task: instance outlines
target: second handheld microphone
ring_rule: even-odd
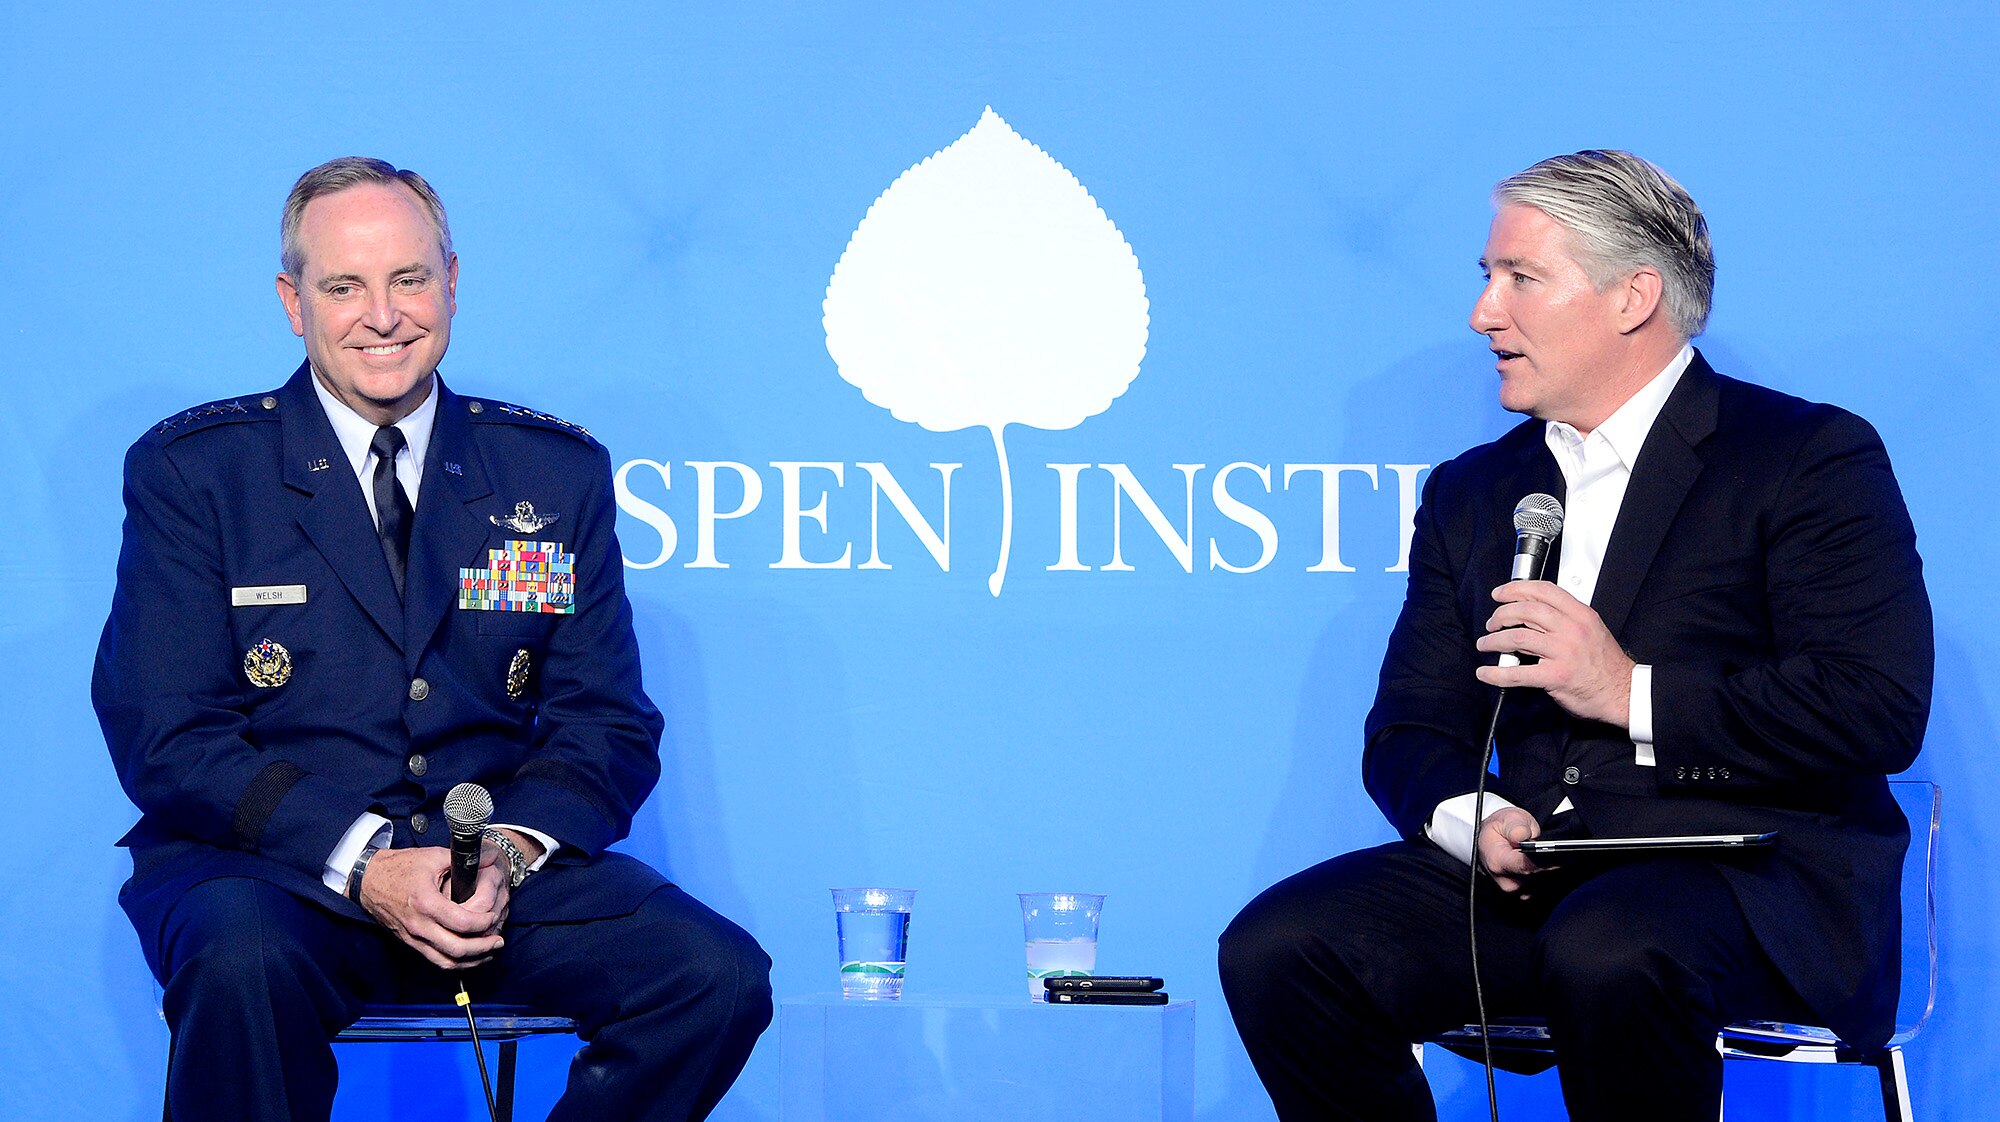
[[[1515,508],[1513,522],[1517,539],[1510,580],[1540,580],[1545,569],[1551,546],[1563,530],[1564,510],[1560,501],[1548,494],[1537,492],[1524,497]],[[1518,654],[1507,652],[1500,654],[1496,665],[1503,667],[1519,667],[1523,662]]]

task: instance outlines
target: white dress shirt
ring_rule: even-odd
[[[1558,542],[1558,585],[1585,605],[1591,602],[1609,541],[1639,452],[1665,403],[1693,358],[1692,346],[1684,345],[1670,362],[1587,436],[1565,422],[1550,421],[1545,424],[1545,440],[1564,478],[1566,487],[1564,523]],[[1426,836],[1446,851],[1470,863],[1473,847],[1473,793],[1441,801],[1426,826]],[[1634,665],[1627,725],[1633,744],[1636,765],[1654,767],[1650,665]],[[1483,809],[1486,816],[1513,803],[1489,792]],[[1555,812],[1572,808],[1566,797]]]
[[[315,373],[312,386],[361,487],[371,517],[379,526],[379,513],[376,509],[371,478],[378,458],[371,446],[378,427],[328,392]],[[395,424],[407,442],[395,461],[396,477],[414,511],[418,503],[424,459],[434,427],[438,396],[434,379],[431,392],[417,408]],[[367,845],[386,846],[392,838],[390,820],[372,812],[364,812],[346,831],[326,861],[321,878],[330,890],[344,894],[353,865]],[[545,851],[529,867],[538,870],[558,846],[553,838],[534,830],[511,824],[495,824],[495,828],[511,828],[536,839]]]
[[[359,481],[371,518],[379,525],[380,515],[375,506],[372,476],[377,457],[371,446],[378,427],[332,395],[315,374],[312,384],[336,436]],[[405,437],[406,445],[397,455],[395,468],[397,480],[403,489],[413,511],[419,500],[423,464],[435,422],[438,395],[432,382],[432,391],[418,407],[394,425]]]

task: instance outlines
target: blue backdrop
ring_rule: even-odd
[[[202,399],[274,387],[300,358],[273,294],[278,204],[298,171],[337,154],[370,153],[425,172],[449,203],[464,272],[448,375],[459,388],[525,402],[590,426],[626,470],[622,528],[649,687],[668,715],[665,777],[627,845],[754,932],[773,953],[780,997],[832,988],[830,884],[917,887],[910,992],[1019,993],[1018,890],[1107,892],[1101,967],[1162,974],[1199,1005],[1198,1099],[1204,1121],[1270,1117],[1216,989],[1213,937],[1250,895],[1299,867],[1389,834],[1358,785],[1359,728],[1395,605],[1405,490],[1426,466],[1505,429],[1484,347],[1466,328],[1494,180],[1548,154],[1596,145],[1635,149],[1686,183],[1716,230],[1721,283],[1704,350],[1721,370],[1857,410],[1882,429],[1909,497],[1938,614],[1938,697],[1918,774],[1945,785],[1944,978],[1936,1020],[1910,1056],[1919,1105],[1936,1118],[1987,1114],[1997,1064],[1977,1028],[2000,999],[1992,878],[1999,641],[1995,641],[1991,346],[2000,21],[1989,4],[1412,5],[869,5],[599,6],[221,5],[6,5],[0,27],[0,367],[6,378],[0,675],[11,744],[0,803],[11,855],[0,867],[0,1118],[156,1118],[166,1041],[135,941],[113,898],[127,861],[110,843],[131,823],[87,703],[88,662],[111,594],[121,450],[151,422]],[[1126,355],[1144,326],[1144,363],[1096,415],[1005,426],[1010,493],[989,430],[923,421],[835,363],[822,317],[829,279],[870,207],[905,171],[969,132],[987,107],[1077,178],[1136,259],[1147,303],[1112,316]],[[469,1059],[456,1050],[374,1049],[344,1054],[341,1118],[477,1112]],[[1731,1118],[1863,1118],[1877,1109],[1863,1074],[1732,1068]],[[773,1033],[719,1116],[768,1122],[779,1114]],[[1074,261],[1015,261],[1026,338]],[[1002,338],[938,343],[969,383],[1010,378]],[[568,1044],[530,1045],[523,1096],[532,1111],[554,1100]],[[1477,1069],[1451,1058],[1432,1065],[1447,1116],[1477,1116]],[[1522,1118],[1556,1100],[1553,1078],[1502,1082]],[[1003,174],[1052,175],[1025,146],[1002,149]],[[1100,803],[1051,796],[1090,780],[1134,796]],[[1005,584],[990,591],[1009,492],[1013,522]],[[1109,268],[1111,236],[1071,211]],[[997,404],[975,424],[1025,419]]]

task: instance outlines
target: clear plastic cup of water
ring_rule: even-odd
[[[892,1000],[900,997],[907,961],[908,926],[915,890],[876,888],[832,888],[835,909],[840,962],[840,980],[843,997],[853,999]]]
[[[1031,1001],[1046,1001],[1045,978],[1095,975],[1098,931],[1104,895],[1080,893],[1020,893],[1026,948],[1027,984]]]

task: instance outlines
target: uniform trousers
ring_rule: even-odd
[[[1758,946],[1727,883],[1712,861],[1664,855],[1535,874],[1522,901],[1482,878],[1477,899],[1479,958],[1489,1016],[1545,1016],[1552,1034],[1566,1106],[1575,1122],[1714,1121],[1719,1111],[1723,1073],[1715,1035],[1722,1026],[1745,1017],[1803,1019],[1801,1000]],[[1398,842],[1337,857],[1278,883],[1249,903],[1220,938],[1222,987],[1240,1034],[1282,1120],[1435,1120],[1435,1104],[1410,1044],[1477,1020],[1467,940],[1467,866],[1428,843]]]
[[[577,1020],[584,1046],[576,1056],[552,1120],[677,1122],[705,1117],[733,1081],[772,1014],[768,958],[749,934],[670,884],[655,890],[629,915],[559,923],[507,923],[504,946],[493,961],[460,975],[431,966],[382,927],[334,914],[262,880],[232,875],[199,882],[169,911],[162,935],[163,1009],[172,1032],[167,1110],[173,1120],[328,1119],[338,1076],[329,1040],[373,1001],[448,1002],[461,976],[477,1001],[526,1004]]]

